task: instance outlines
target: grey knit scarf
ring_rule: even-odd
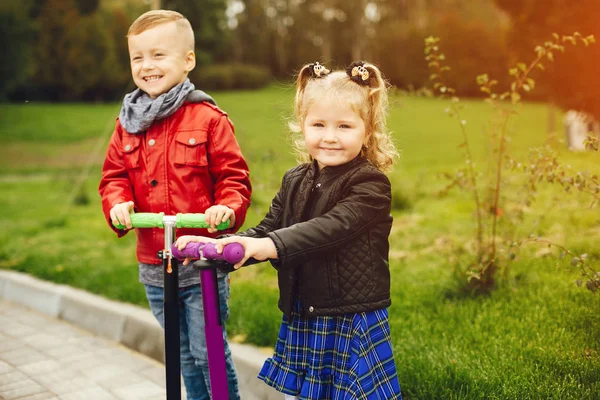
[[[208,95],[200,90],[194,90],[195,86],[187,78],[184,82],[175,86],[167,92],[162,94],[154,99],[150,98],[145,92],[138,88],[125,96],[120,112],[119,119],[122,126],[126,131],[132,134],[138,134],[149,128],[154,121],[162,119],[173,114],[182,106],[185,101],[195,103],[206,101],[216,105],[215,101]]]

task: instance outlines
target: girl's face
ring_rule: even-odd
[[[309,108],[303,124],[303,131],[307,150],[310,156],[317,161],[320,171],[323,167],[342,165],[352,160],[360,154],[365,138],[365,124],[360,115],[349,106],[340,101],[334,101],[328,98],[315,100]]]

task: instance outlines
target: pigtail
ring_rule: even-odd
[[[302,135],[298,135],[303,130],[301,126],[303,111],[306,107],[304,99],[305,90],[309,82],[313,79],[323,78],[331,72],[317,61],[313,63],[307,64],[301,68],[297,76],[296,83],[296,92],[294,106],[294,119],[288,123],[290,130],[295,134],[292,138],[292,145],[296,152],[298,161],[303,162],[309,161],[309,157],[306,151],[304,140]]]
[[[307,84],[311,78],[322,78],[329,74],[330,70],[325,67],[318,62],[314,62],[306,65],[302,67],[299,73],[296,82],[296,96],[295,100],[297,105],[301,102],[303,94]]]
[[[308,64],[303,66],[299,72],[296,81],[296,90],[295,103],[296,107],[300,106],[306,85],[311,76],[311,69],[312,64]]]
[[[384,172],[390,169],[398,155],[390,134],[387,130],[386,121],[388,106],[388,95],[387,91],[389,86],[378,67],[372,64],[361,61],[357,61],[350,64],[346,70],[348,77],[354,82],[360,85],[368,88],[368,101],[370,118],[368,118],[369,126],[367,128],[371,134],[367,137],[363,147],[362,153],[364,157],[368,159],[378,168]]]

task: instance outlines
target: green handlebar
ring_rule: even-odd
[[[134,228],[164,228],[163,219],[165,213],[134,213],[130,215],[131,223]],[[204,214],[188,214],[178,213],[176,216],[176,228],[209,228],[209,225],[205,222],[205,218]],[[223,222],[217,225],[217,230],[226,230],[229,226],[229,221]],[[126,229],[125,225],[115,224],[116,229]]]
[[[184,214],[180,213],[176,215],[176,228],[207,228],[210,226],[205,222],[205,218],[204,214]],[[220,223],[216,226],[218,230],[223,230],[229,228],[229,221]]]
[[[163,228],[163,219],[164,213],[134,213],[130,215],[131,223],[134,228]],[[119,224],[115,224],[115,227],[119,229],[126,229],[126,226]]]

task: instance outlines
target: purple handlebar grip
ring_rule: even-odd
[[[204,243],[198,242],[189,242],[183,250],[180,250],[173,244],[171,249],[173,257],[178,258],[176,259],[182,260],[186,258],[199,258],[200,256],[201,247],[205,244]]]
[[[201,251],[204,258],[215,260],[223,260],[233,265],[243,259],[245,251],[242,245],[238,243],[232,243],[225,245],[222,253],[220,254],[216,252],[215,243],[189,242],[184,250],[179,250],[173,243],[171,250],[174,257],[178,259],[191,258],[199,258]]]
[[[244,256],[245,251],[243,247],[240,243],[232,243],[225,245],[221,254],[216,252],[216,248],[214,243],[207,243],[203,249],[203,256],[208,259],[224,260],[230,264],[234,264],[242,260]]]

